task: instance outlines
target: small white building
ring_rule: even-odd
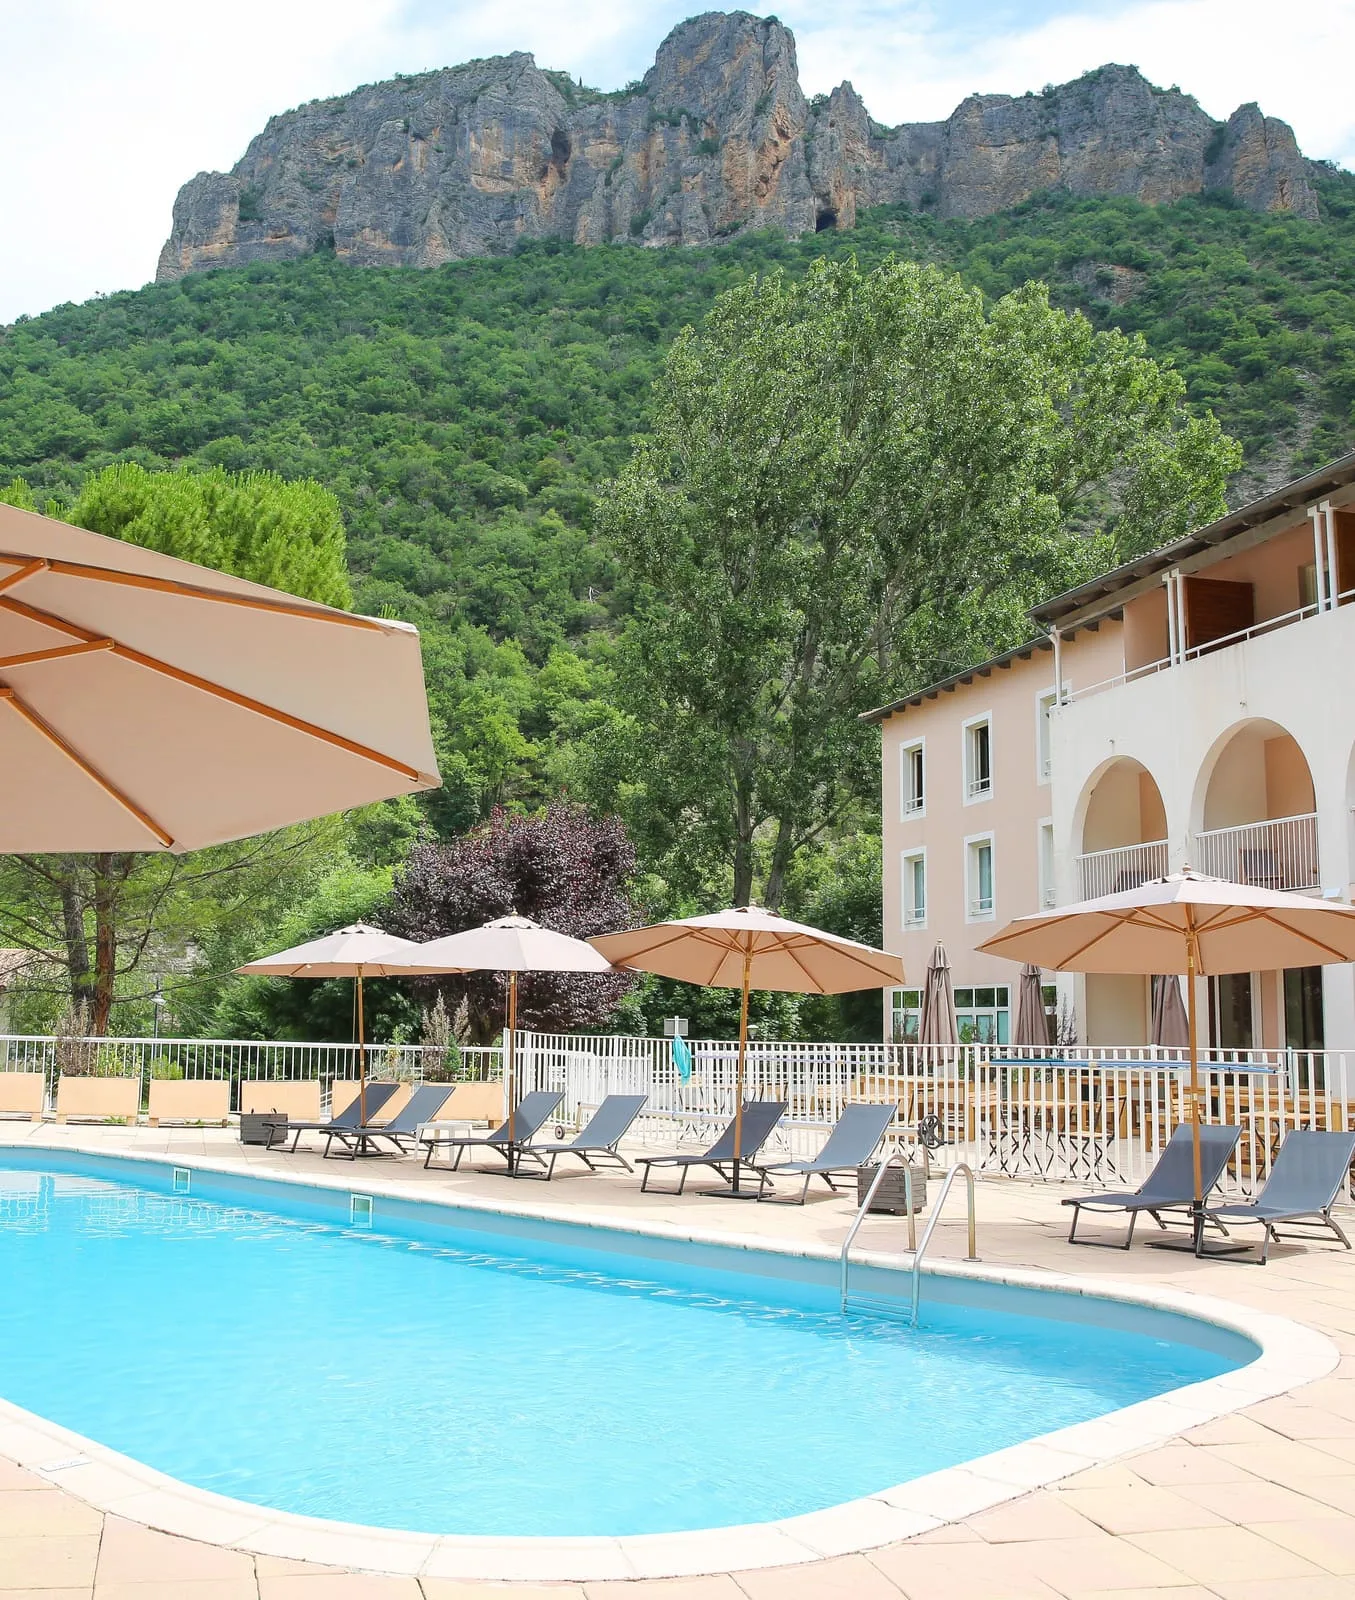
[[[1242,882],[1349,900],[1355,875],[1355,466],[1354,453],[1186,537],[1037,607],[1031,615],[1044,632],[1027,644],[868,714],[882,729],[885,941],[919,983],[938,938],[948,951],[962,1024],[978,1039],[1004,1040],[1015,998],[1015,968],[974,948],[1003,922],[1038,909],[1122,889],[1183,865]],[[1197,998],[1214,1048],[1355,1049],[1355,968],[1339,966],[1206,979]],[[1058,1005],[1079,1043],[1140,1045],[1149,1037],[1151,992],[1147,977],[1068,975],[1058,978]],[[886,1037],[906,1038],[915,1025],[918,991],[905,988],[887,996]]]

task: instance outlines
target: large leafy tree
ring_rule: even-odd
[[[1211,417],[1188,415],[1180,376],[1149,359],[1142,342],[1053,308],[1042,285],[1028,285],[992,304],[944,271],[891,260],[869,274],[850,262],[817,265],[799,280],[775,272],[723,293],[702,325],[677,337],[658,382],[652,430],[602,497],[599,521],[636,593],[635,612],[617,657],[616,696],[623,713],[598,736],[594,784],[627,811],[648,850],[666,856],[672,878],[721,872],[739,903],[754,895],[777,907],[797,854],[837,825],[875,784],[876,742],[857,714],[906,685],[1029,632],[1021,613],[1037,594],[1077,580],[1115,554],[1163,541],[1219,513],[1239,454]]]
[[[63,1000],[96,1034],[107,1031],[115,1000],[148,988],[155,973],[188,967],[190,950],[278,912],[313,879],[319,863],[343,848],[343,828],[333,822],[307,825],[179,857],[135,852],[0,857],[0,943],[32,952],[38,959],[25,980],[29,995],[59,989]],[[270,473],[148,472],[136,464],[121,464],[92,476],[72,505],[50,504],[48,510],[86,528],[339,606],[349,603],[343,525],[334,496],[314,482],[287,482]],[[21,480],[2,492],[11,503],[33,505]]]
[[[635,924],[635,909],[626,888],[636,862],[633,849],[618,819],[595,817],[581,806],[559,801],[531,817],[496,811],[487,823],[448,843],[426,842],[415,846],[397,879],[387,925],[401,936],[424,941],[464,930],[513,912],[580,939]],[[628,973],[589,975],[538,973],[520,978],[518,1015],[521,1026],[550,1031],[592,1027],[602,1023],[637,980]],[[507,987],[502,973],[474,973],[430,981],[443,995],[450,1016],[465,1002],[469,1042],[490,1043],[503,1025]]]

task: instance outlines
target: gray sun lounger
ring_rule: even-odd
[[[1270,1241],[1283,1238],[1312,1239],[1313,1233],[1280,1234],[1278,1223],[1328,1229],[1348,1251],[1351,1247],[1350,1240],[1329,1213],[1355,1157],[1355,1131],[1294,1130],[1285,1136],[1265,1185],[1254,1201],[1209,1208],[1206,1216],[1220,1224],[1257,1223],[1263,1227],[1259,1264],[1267,1263]]]
[[[279,1122],[277,1126],[294,1135],[291,1153],[295,1153],[300,1135],[305,1132],[329,1133],[333,1131],[356,1128],[360,1121],[363,1096],[359,1093],[343,1111],[323,1122]],[[399,1085],[392,1082],[368,1081],[365,1090],[366,1111],[369,1119],[396,1093]]]
[[[1164,1229],[1160,1212],[1190,1210],[1195,1199],[1191,1125],[1183,1123],[1176,1128],[1143,1186],[1133,1193],[1106,1193],[1064,1199],[1061,1204],[1074,1207],[1069,1243],[1102,1244],[1097,1240],[1076,1240],[1075,1233],[1082,1210],[1128,1213],[1130,1219],[1127,1237],[1120,1248],[1129,1249],[1138,1215],[1146,1211]],[[1239,1139],[1242,1128],[1231,1125],[1205,1125],[1200,1127],[1202,1194],[1207,1197],[1219,1181]]]
[[[497,1129],[487,1135],[454,1137],[439,1131],[421,1141],[426,1147],[425,1168],[429,1167],[434,1154],[443,1146],[456,1151],[450,1170],[457,1170],[465,1150],[476,1147],[490,1148],[503,1156],[511,1173],[515,1164],[515,1156],[553,1114],[563,1098],[562,1091],[538,1090],[527,1093],[519,1102],[511,1119],[512,1139],[509,1135],[510,1121],[506,1121]]]
[[[681,1176],[677,1194],[683,1193],[688,1172],[694,1167],[709,1166],[728,1183],[733,1175],[736,1125],[732,1120],[713,1145],[702,1154],[679,1154],[641,1158],[635,1163],[645,1169],[641,1188],[645,1191],[654,1166],[670,1166],[680,1169]],[[745,1104],[742,1111],[742,1134],[739,1165],[749,1165],[787,1110],[787,1102],[753,1101]]]
[[[804,1177],[798,1202],[784,1201],[776,1203],[805,1203],[811,1179],[819,1175],[835,1193],[834,1175],[855,1177],[857,1169],[870,1161],[897,1112],[897,1105],[857,1103],[844,1108],[818,1155],[810,1160],[763,1164],[750,1163],[760,1178],[759,1200],[766,1196],[768,1183],[776,1176]]]
[[[572,1141],[530,1146],[520,1153],[534,1158],[545,1171],[527,1172],[519,1165],[516,1176],[547,1181],[552,1177],[557,1158],[562,1155],[577,1155],[591,1171],[596,1170],[595,1161],[612,1161],[630,1172],[634,1169],[616,1148],[646,1103],[647,1095],[607,1095],[586,1125]]]
[[[415,1140],[420,1126],[434,1120],[452,1092],[452,1083],[422,1085],[414,1091],[405,1106],[386,1123],[378,1125],[370,1123],[348,1127],[331,1127],[326,1130],[325,1158],[335,1154],[354,1160],[358,1154],[406,1153],[406,1142]],[[337,1152],[333,1152],[333,1143],[337,1138],[342,1148]],[[387,1140],[392,1148],[386,1151],[382,1149],[382,1142]]]

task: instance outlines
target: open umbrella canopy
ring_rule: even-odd
[[[505,1081],[509,1146],[507,1155],[510,1174],[516,1169],[516,1157],[512,1144],[517,1101],[516,1041],[519,973],[552,972],[595,974],[612,971],[612,964],[589,944],[514,914],[468,930],[409,947],[397,970],[412,976],[479,971],[506,972],[509,976],[506,1028],[507,1042]]]
[[[372,926],[359,923],[345,927],[322,937],[246,964],[235,970],[242,974],[316,979],[407,975],[409,970],[402,963],[421,949],[417,943],[398,938]]]
[[[611,971],[613,965],[590,944],[516,915],[509,915],[478,927],[422,943],[407,943],[398,970],[407,974],[432,974],[468,971],[601,973]]]
[[[614,964],[704,986],[735,988],[742,990],[735,1088],[734,1155],[729,1196],[741,1198],[754,1197],[759,1190],[741,1188],[742,1126],[750,989],[805,993],[841,993],[902,983],[905,974],[901,957],[785,919],[756,906],[747,906],[593,938],[590,943]]]
[[[185,851],[249,835],[437,785],[417,632],[405,624],[356,616],[28,512],[0,505],[0,852]]]
[[[1205,876],[1186,869],[1118,893],[1019,918],[977,948],[982,951],[1058,969],[1097,973],[1155,975],[1185,973],[1189,1075],[1195,1193],[1192,1245],[1198,1255],[1203,1251],[1204,1205],[1199,1127],[1203,1117],[1203,1093],[1199,1081],[1195,980],[1197,976],[1318,965],[1355,960],[1355,907]]]
[[[1203,876],[1187,869],[1112,895],[1018,918],[978,949],[1054,969],[1099,973],[1167,974],[1188,972],[1191,964],[1188,946],[1193,939],[1196,953],[1194,971],[1201,975],[1301,967],[1355,960],[1355,906]]]
[[[750,988],[801,993],[839,993],[903,983],[904,971],[901,957],[794,922],[753,905],[596,937],[588,941],[612,963],[708,987]]]

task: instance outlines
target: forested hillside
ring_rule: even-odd
[[[1157,209],[1129,201],[1044,197],[1009,213],[965,224],[891,209],[865,214],[854,232],[827,231],[798,242],[760,234],[699,251],[533,244],[507,260],[464,260],[430,271],[347,268],[326,257],[212,273],[57,310],[0,331],[0,485],[19,475],[43,498],[70,499],[87,474],[114,461],[270,468],[288,478],[311,476],[335,491],[346,518],[357,605],[414,619],[427,635],[430,687],[448,788],[435,804],[444,829],[463,826],[503,799],[532,805],[569,782],[576,740],[601,715],[610,642],[629,601],[590,532],[594,488],[625,463],[632,434],[644,428],[651,381],[673,335],[705,313],[718,293],[751,274],[854,253],[866,267],[893,253],[952,267],[990,296],[1044,278],[1059,305],[1081,307],[1095,324],[1142,332],[1150,351],[1182,370],[1193,405],[1212,408],[1247,452],[1234,501],[1355,444],[1355,177],[1333,173],[1320,180],[1321,221],[1258,214],[1208,196]]]

